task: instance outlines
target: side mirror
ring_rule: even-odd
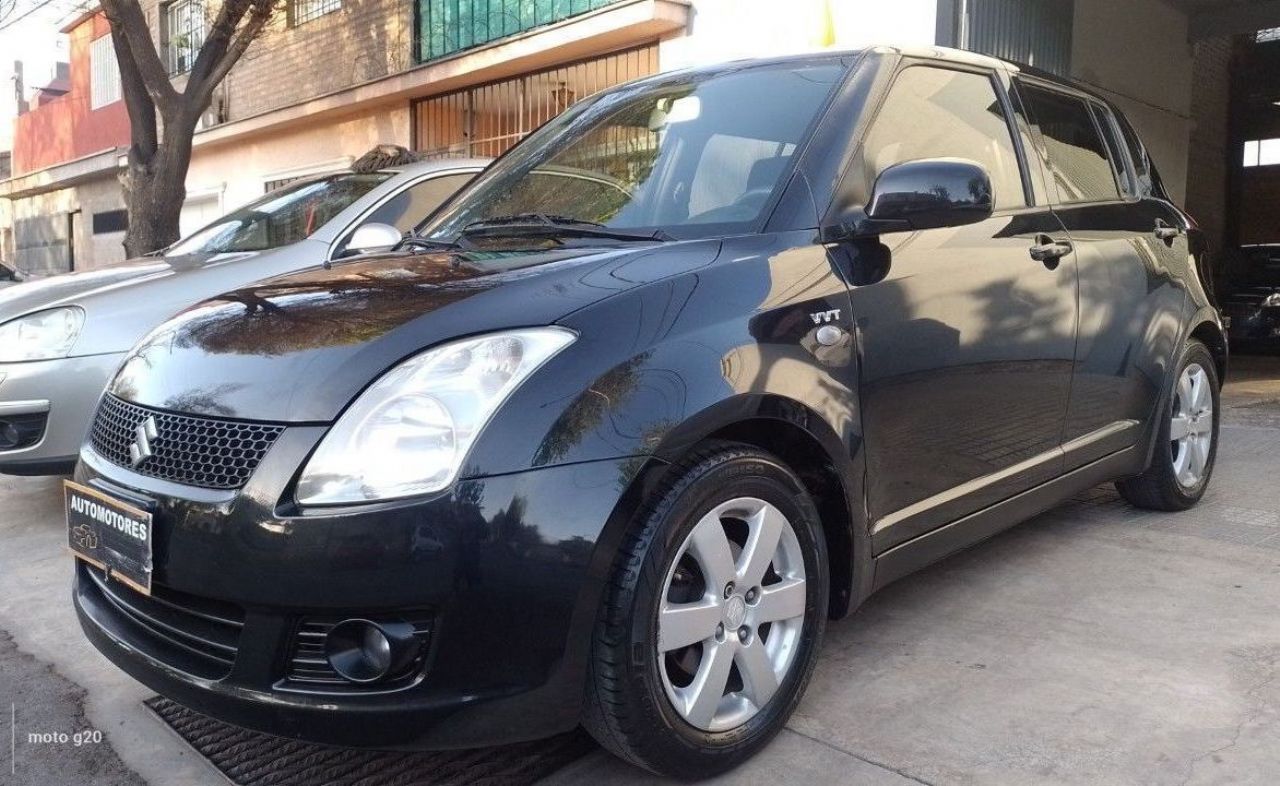
[[[364,253],[389,249],[399,243],[405,237],[401,231],[390,225],[379,223],[367,223],[356,229],[346,247],[347,252]]]
[[[962,226],[979,222],[989,218],[993,210],[992,188],[989,175],[983,167],[971,161],[941,158],[910,161],[890,166],[878,176],[864,214],[851,222],[824,229],[824,242],[872,237],[887,233]]]
[[[979,164],[959,159],[929,159],[905,162],[889,167],[878,176],[866,213],[875,222],[902,222],[912,230],[961,226],[979,222],[989,218],[993,210],[992,186],[988,173]]]

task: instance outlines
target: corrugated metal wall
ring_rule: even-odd
[[[1022,63],[1065,76],[1069,75],[1071,60],[1072,32],[1075,0],[960,0],[959,6],[965,17],[961,32],[963,48]]]

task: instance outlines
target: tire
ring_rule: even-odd
[[[1157,428],[1156,443],[1150,466],[1142,475],[1116,482],[1116,487],[1122,497],[1137,508],[1160,511],[1182,511],[1194,506],[1203,496],[1210,482],[1216,459],[1220,427],[1220,384],[1213,356],[1204,343],[1193,339],[1186,344],[1169,392],[1169,404],[1164,410]],[[1180,447],[1173,432],[1176,420],[1184,406],[1179,388],[1188,371],[1197,368],[1203,372],[1208,386],[1206,393],[1213,411],[1196,416],[1194,427],[1203,431],[1208,440],[1202,470],[1194,474],[1194,482],[1188,482],[1192,475],[1179,476]]]
[[[798,703],[811,675],[826,624],[829,576],[825,542],[816,508],[799,478],[776,458],[752,447],[716,442],[675,465],[641,507],[619,549],[595,628],[583,725],[601,745],[623,759],[658,774],[688,780],[707,778],[731,769],[761,750],[782,728]],[[783,516],[795,538],[781,535],[760,585],[721,590],[717,602],[715,574],[750,577],[759,561],[747,557],[741,541],[750,544],[764,528],[769,506]],[[669,621],[667,607],[676,601],[716,605],[719,623],[709,638],[660,654],[680,633]],[[713,521],[730,542],[729,562],[703,561],[700,536],[711,531]],[[700,675],[710,675],[726,656],[733,659],[723,692],[697,690]],[[779,610],[780,591],[787,590],[787,614],[795,613],[803,602],[803,617],[763,623]],[[762,680],[743,675],[763,674],[754,656],[773,648],[770,670]],[[709,721],[699,696],[714,698],[717,708]],[[755,696],[755,682],[764,686],[762,708],[742,697]],[[803,593],[795,583],[800,564],[803,568]],[[752,614],[733,635],[742,612]]]

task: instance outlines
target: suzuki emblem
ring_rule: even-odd
[[[152,443],[158,436],[157,422],[153,416],[149,416],[141,423],[137,427],[135,431],[135,441],[130,445],[129,452],[132,465],[136,467],[153,456]]]

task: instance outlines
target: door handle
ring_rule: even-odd
[[[1073,245],[1068,241],[1056,240],[1047,235],[1037,235],[1036,244],[1031,247],[1029,251],[1031,258],[1036,261],[1041,262],[1051,269],[1056,268],[1059,260],[1073,251]]]
[[[1160,240],[1167,242],[1171,242],[1177,238],[1181,233],[1180,228],[1169,224],[1161,219],[1156,219],[1154,233],[1155,237]]]

